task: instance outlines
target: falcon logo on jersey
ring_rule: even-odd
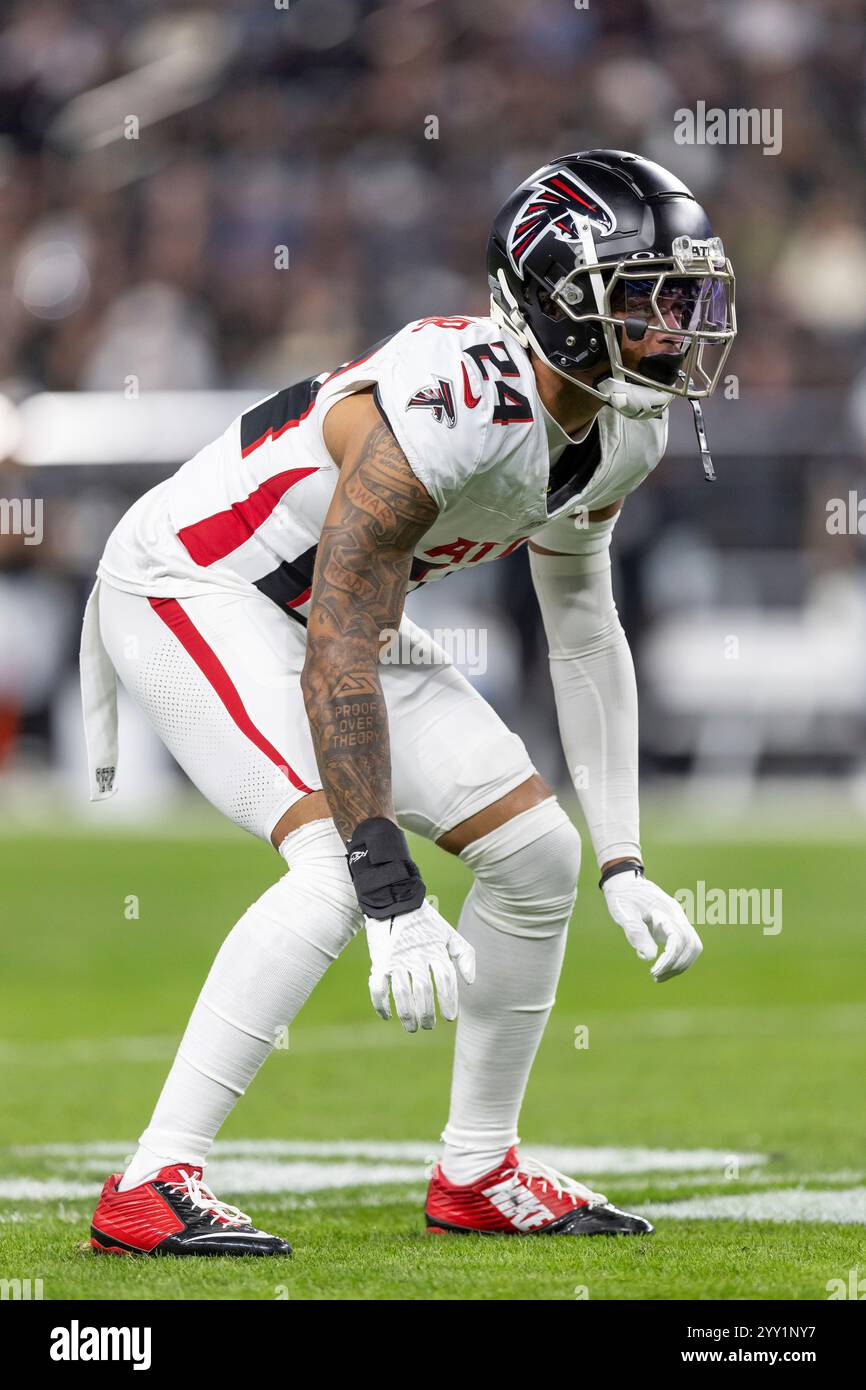
[[[431,410],[437,423],[444,420],[450,429],[456,425],[456,408],[454,390],[451,381],[437,376],[437,386],[424,386],[415,391],[406,404],[406,410],[415,408]]]
[[[616,219],[612,210],[575,175],[564,169],[553,171],[534,181],[529,195],[513,223],[509,237],[508,254],[515,271],[522,275],[523,263],[528,253],[548,231],[552,230],[558,239],[572,245],[580,245],[576,219],[587,217],[596,236],[608,236],[616,229]]]

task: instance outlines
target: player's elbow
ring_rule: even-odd
[[[372,695],[378,687],[378,644],[375,634],[365,634],[349,637],[338,634],[331,634],[308,638],[305,659],[300,678],[300,688],[308,716],[313,719],[334,696],[350,693]]]
[[[308,716],[322,692],[328,685],[328,673],[332,669],[337,658],[330,649],[334,644],[330,642],[314,642],[308,640],[300,680],[300,688]]]
[[[551,660],[561,660],[580,661],[628,650],[628,642],[616,609],[612,608],[609,612],[599,616],[596,622],[582,625],[579,630],[552,633],[549,644],[549,656]]]

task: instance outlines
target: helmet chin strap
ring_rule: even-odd
[[[538,346],[532,341],[523,315],[508,285],[504,272],[500,270],[497,276],[499,289],[504,305],[492,292],[490,302],[490,317],[507,332],[524,348],[531,346],[538,352]],[[491,277],[489,284],[494,284]]]
[[[704,474],[708,482],[715,482],[716,476],[709,447],[701,402],[693,397],[690,402],[693,410],[695,429],[699,447]]]
[[[609,405],[628,418],[636,419],[661,418],[672,402],[672,395],[661,388],[655,388],[609,376],[600,383],[596,391]]]

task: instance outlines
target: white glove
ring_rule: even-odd
[[[623,872],[613,876],[604,883],[603,889],[610,915],[622,929],[641,960],[654,961],[659,945],[665,948],[652,968],[651,973],[656,982],[662,982],[685,971],[699,956],[703,948],[700,938],[677,901],[652,882],[631,872]]]
[[[475,949],[439,913],[430,903],[425,901],[420,907],[407,913],[384,920],[364,916],[372,965],[369,980],[370,994],[374,1009],[384,1020],[391,1018],[390,995],[392,991],[397,1015],[407,1032],[433,1028],[436,1020],[433,986],[435,981],[441,1015],[448,1020],[456,1019],[458,1009],[458,971],[465,983],[471,984],[475,977]]]

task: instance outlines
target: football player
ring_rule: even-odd
[[[531,1066],[553,1003],[579,874],[581,840],[521,742],[403,610],[406,592],[529,546],[566,758],[578,786],[609,912],[656,981],[671,980],[694,963],[702,945],[677,902],[645,875],[639,832],[637,702],[633,665],[612,595],[609,544],[624,499],[655,469],[665,450],[668,407],[677,395],[693,402],[707,470],[699,401],[715,388],[735,333],[732,268],[702,209],[686,187],[660,166],[626,152],[598,150],[558,158],[525,180],[496,216],[488,249],[490,317],[446,316],[413,321],[354,360],[283,390],[247,410],[225,433],[134,504],[110,536],[86,612],[82,641],[82,685],[93,799],[112,794],[116,775],[116,676],[120,678],[198,789],[238,825],[273,844],[289,870],[244,913],[218,951],[153,1114],[126,1172],[108,1177],[91,1225],[94,1250],[156,1254],[288,1254],[289,1246],[213,1195],[202,1170],[220,1125],[332,961],[363,925],[371,954],[370,992],[376,1013],[413,1031],[459,1015],[450,1110],[425,1210],[428,1230],[536,1235],[649,1234],[651,1224],[518,1150],[518,1117]],[[456,929],[433,906],[404,836],[405,827],[459,856],[475,875]]]

